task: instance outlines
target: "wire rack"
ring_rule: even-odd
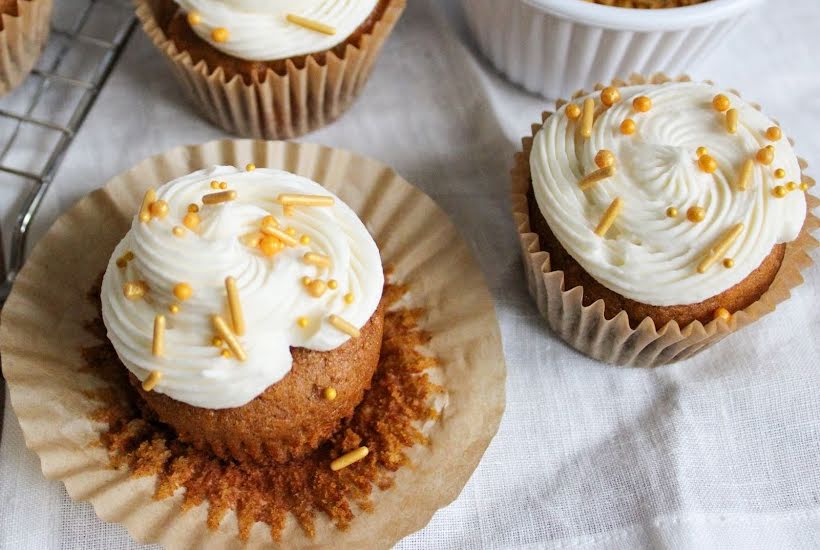
[[[9,95],[0,99],[0,180],[4,194],[0,199],[13,208],[9,215],[14,221],[7,239],[0,238],[0,307],[5,301],[25,258],[28,231],[63,159],[121,54],[136,25],[133,7],[127,0],[63,0],[56,3],[50,39],[38,64],[23,84]],[[3,248],[8,245],[8,256]]]

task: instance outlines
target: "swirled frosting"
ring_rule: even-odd
[[[157,190],[157,200],[167,201],[168,215],[142,223],[138,215],[111,258],[102,283],[102,311],[109,338],[125,366],[142,382],[155,370],[163,374],[154,390],[191,405],[213,409],[243,406],[286,375],[292,367],[290,346],[322,351],[335,349],[351,337],[328,322],[332,313],[361,328],[374,313],[380,300],[384,281],[379,251],[364,225],[349,207],[336,197],[333,207],[297,206],[286,217],[276,197],[284,193],[335,196],[317,183],[287,172],[270,169],[242,171],[232,167],[213,167],[176,179]],[[211,317],[218,314],[230,320],[225,283],[227,275],[235,278],[246,327],[245,333],[238,338],[248,358],[244,361],[221,355],[225,352],[211,342],[215,335]],[[259,231],[261,219],[272,214],[283,229],[290,226],[298,242],[269,258],[246,237]],[[202,205],[202,196],[215,193],[211,181],[226,182],[228,189],[237,191],[237,199],[220,204]],[[165,353],[159,357],[152,355],[153,323],[158,313],[166,316]],[[177,234],[190,204],[200,204],[198,227]],[[336,282],[319,297],[313,297],[306,287],[302,277]],[[122,289],[128,282],[144,282],[147,289],[144,298],[129,300]],[[330,257],[330,266],[320,267],[306,263],[303,256],[310,251]],[[173,290],[182,281],[192,289],[191,297],[182,302]],[[174,314],[168,311],[175,305],[180,309]]]
[[[346,39],[366,20],[377,4],[377,0],[176,0],[188,14],[195,13],[198,20],[192,27],[196,34],[215,48],[231,56],[251,61],[267,61],[283,59],[331,49]],[[286,19],[290,13],[331,27],[335,30],[335,34],[327,34],[298,25]],[[228,38],[223,41],[214,41],[213,34],[214,29],[226,29]]]
[[[564,106],[548,119],[534,139],[530,161],[533,190],[539,208],[562,247],[597,281],[621,295],[643,303],[660,306],[694,304],[717,295],[739,283],[760,265],[775,245],[796,239],[806,215],[805,195],[799,188],[801,173],[795,153],[785,137],[772,142],[765,132],[776,123],[735,95],[703,83],[671,83],[620,88],[621,99],[596,117],[589,139],[582,138],[577,130],[580,120],[569,119]],[[600,149],[614,152],[616,174],[582,191],[578,181],[598,169],[594,160]],[[697,268],[713,246],[736,224],[743,224],[743,231],[716,263],[701,273]],[[756,161],[745,190],[739,190],[737,182],[744,162],[769,144],[774,147],[774,160],[769,166]],[[727,132],[726,115],[712,108],[713,97],[723,93],[739,113],[736,134]],[[596,226],[615,197],[623,200],[623,209],[603,237],[595,233]],[[717,163],[717,171],[709,174],[698,166],[697,148],[705,147]],[[653,104],[648,112],[635,112],[633,98],[647,95]],[[687,211],[694,206],[704,208],[705,218],[699,222],[689,221]],[[636,121],[636,133],[625,136],[619,128],[627,117]],[[574,100],[580,106],[587,97],[594,98],[596,109],[602,109],[599,92]],[[676,217],[666,214],[670,206],[678,210]],[[782,169],[782,178],[775,177],[775,170]]]

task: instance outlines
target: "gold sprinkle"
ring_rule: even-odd
[[[295,14],[289,13],[286,17],[289,22],[299,25],[305,28],[329,35],[335,35],[337,30],[333,27],[312,19],[306,18]]]
[[[240,343],[223,318],[218,315],[213,315],[211,318],[213,327],[219,335],[225,342],[238,360],[243,362],[248,358]]]
[[[574,104],[568,104],[565,110],[566,116],[571,120],[575,120],[579,118],[581,114],[581,109],[578,105]]]
[[[767,129],[765,134],[767,138],[771,141],[779,141],[782,137],[782,132],[780,128],[776,126],[772,126]]]
[[[601,94],[600,95],[602,104],[606,106],[606,107],[610,107],[620,100],[621,96],[619,91],[617,87],[612,86],[608,86],[601,90]]]
[[[328,387],[323,390],[323,395],[326,400],[331,401],[335,400],[337,396],[337,390],[332,387]]]
[[[185,234],[185,228],[181,226],[174,226],[172,230],[173,235],[177,236],[178,237],[183,237]]]
[[[148,289],[145,284],[141,282],[128,282],[123,285],[123,293],[126,299],[133,301],[143,298]]]
[[[722,263],[725,268],[729,269],[733,267],[735,263],[733,259],[729,258],[725,258]]]
[[[134,252],[128,251],[115,261],[118,268],[125,268],[130,261],[134,259]]]
[[[713,99],[712,104],[715,110],[722,112],[726,111],[731,107],[731,103],[728,97],[722,94],[717,94]]]
[[[719,258],[723,257],[730,246],[735,242],[742,232],[744,228],[743,223],[738,223],[726,231],[721,237],[707,252],[703,259],[697,267],[698,273],[705,273]]]
[[[222,347],[224,343],[224,342],[221,338],[217,337],[213,337],[211,341],[212,346],[217,347]]]
[[[613,165],[607,166],[594,171],[588,174],[581,179],[578,184],[581,190],[586,190],[601,181],[608,178],[613,177],[616,173],[616,168],[614,164]]]
[[[714,319],[720,319],[728,323],[731,318],[731,313],[725,308],[721,307],[714,310]]]
[[[301,279],[301,281],[304,286],[308,286],[312,281],[312,279],[311,278],[307,276],[303,276]]]
[[[279,223],[277,219],[272,215],[267,215],[262,219],[261,224],[263,226],[279,227]]]
[[[222,351],[221,349],[220,355],[224,358],[229,359],[233,357],[233,355],[229,349],[223,349]]]
[[[298,194],[280,194],[275,201],[284,206],[320,206],[325,207],[335,205],[335,197],[322,195]]]
[[[636,112],[644,113],[649,111],[652,107],[652,100],[647,96],[638,96],[633,101],[633,107]]]
[[[728,133],[733,134],[737,132],[739,114],[737,109],[731,108],[726,113],[726,129]]]
[[[299,317],[297,320],[297,325],[301,328],[305,328],[309,325],[309,321],[307,317]]]
[[[226,292],[233,330],[236,335],[241,336],[245,333],[245,324],[239,295],[235,279],[230,276],[225,279]]]
[[[737,182],[737,189],[741,191],[745,191],[752,176],[754,168],[754,160],[750,158],[745,160],[741,168]]]
[[[293,216],[295,213],[295,208],[292,206],[287,206],[287,205],[283,207],[283,214],[287,217]]]
[[[594,159],[595,164],[599,168],[603,168],[615,165],[616,160],[615,155],[610,151],[605,149],[601,149],[596,155]]]
[[[705,218],[706,213],[705,209],[699,206],[691,206],[687,211],[687,219],[694,223],[702,222]]]
[[[580,135],[585,138],[589,138],[591,136],[594,119],[595,103],[591,97],[584,100],[581,118]]]
[[[348,293],[344,295],[344,299],[345,303],[350,304],[352,304],[353,303],[355,298],[353,294],[352,293]]]
[[[604,213],[598,225],[595,230],[595,234],[602,237],[606,234],[622,210],[624,202],[620,197],[616,197],[612,202]]]
[[[786,196],[787,195],[787,191],[785,187],[779,185],[775,187],[774,188],[772,192],[774,196],[778,198],[782,198]]]
[[[141,222],[146,223],[151,220],[151,214],[150,210],[151,204],[155,203],[156,197],[156,193],[153,188],[149,188],[145,193],[139,212],[139,218]]]
[[[219,189],[219,181],[215,180],[210,181],[210,185],[211,189],[215,189],[213,190]]]
[[[174,303],[169,305],[168,309],[171,314],[175,314],[179,313],[180,309],[180,307],[178,304]]]
[[[246,171],[250,172],[255,170],[256,169],[256,165],[252,163],[248,163],[245,168],[246,168]]]
[[[340,317],[336,315],[330,315],[328,318],[329,323],[334,327],[343,332],[349,335],[354,338],[358,338],[360,335],[360,330],[347,321]]]
[[[331,462],[330,467],[332,471],[338,471],[347,467],[363,459],[368,455],[369,451],[368,447],[362,446],[354,450],[345,454]]]
[[[287,227],[284,232],[290,236],[295,236],[297,233],[296,229],[292,227]]]
[[[187,208],[187,212],[192,213],[198,213],[199,211],[199,207],[197,204],[191,203],[193,204],[189,204]]]
[[[173,291],[174,296],[181,301],[185,301],[189,299],[192,295],[193,291],[189,283],[181,282],[174,286]]]
[[[203,204],[207,205],[211,205],[235,200],[237,197],[237,192],[232,190],[204,195],[202,199]]]
[[[627,118],[621,123],[620,128],[620,132],[625,135],[631,135],[635,133],[637,128],[636,129],[636,124],[634,120]]]
[[[708,150],[705,146],[701,146],[697,148],[696,152],[696,156],[699,158],[707,154]]]
[[[787,183],[786,187],[788,191],[793,191],[797,189],[797,185],[795,182],[791,181]]]
[[[298,246],[298,241],[289,235],[285,232],[277,228],[268,226],[262,227],[262,232],[266,235],[271,236],[276,238],[280,241],[289,246],[294,247]]]
[[[338,282],[334,279],[330,279],[327,284],[329,289],[333,290],[337,289],[338,286]]]
[[[774,174],[775,178],[780,179],[784,178],[786,174],[786,172],[783,168],[779,168],[774,171]]]
[[[327,291],[327,286],[325,282],[321,280],[317,279],[312,281],[307,286],[307,290],[310,295],[316,298],[320,297]]]
[[[810,188],[809,187],[808,183],[804,182],[801,182],[798,187],[799,187],[800,190],[805,192],[806,191]]]
[[[280,240],[275,237],[271,236],[262,236],[258,244],[259,248],[266,257],[272,257],[283,249],[284,245]]]
[[[187,20],[190,26],[196,26],[200,24],[202,20],[201,14],[196,11],[190,11],[187,15]]]
[[[756,155],[756,158],[759,163],[766,165],[770,165],[773,161],[775,152],[773,147],[770,145],[759,150]]]
[[[144,391],[148,392],[153,390],[157,385],[160,381],[162,377],[162,373],[159,371],[152,371],[149,375],[142,383],[142,387]]]
[[[164,355],[164,337],[166,322],[165,315],[156,315],[154,323],[152,349],[152,355],[156,357],[160,357]]]
[[[666,212],[666,216],[672,218],[674,218],[678,216],[678,209],[675,207],[671,206],[667,208]]]
[[[305,245],[306,245],[310,244],[311,240],[311,238],[307,235],[302,235],[299,240],[300,244]]]
[[[200,218],[198,214],[194,212],[189,212],[184,216],[183,221],[183,225],[189,229],[194,230],[198,226],[200,222]]]
[[[214,28],[211,34],[211,37],[214,42],[221,43],[227,42],[229,38],[229,31],[223,27]]]
[[[304,253],[303,262],[307,264],[313,265],[322,268],[326,268],[330,266],[331,261],[330,257],[325,255],[312,252]]]
[[[223,182],[225,181],[219,183],[219,189],[223,190],[227,189],[228,185],[227,182]]]

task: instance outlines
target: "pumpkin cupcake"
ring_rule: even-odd
[[[176,431],[181,439],[228,459],[280,462],[306,454],[328,438],[361,400],[377,366],[382,337],[383,312],[380,303],[384,280],[378,248],[355,213],[326,189],[307,179],[283,171],[250,167],[246,171],[224,166],[199,171],[147,192],[130,230],[113,253],[104,277],[101,294],[102,312],[110,340],[144,401],[145,407]]]
[[[138,0],[138,14],[148,35],[171,62],[176,74],[191,97],[209,119],[229,132],[245,137],[276,139],[294,137],[316,129],[336,119],[351,105],[365,84],[383,44],[404,9],[405,0],[367,0],[352,2],[337,0],[273,0],[269,1],[251,0]]]
[[[4,95],[21,83],[29,73],[40,56],[49,34],[50,18],[53,6],[52,0],[0,0],[0,95]]]
[[[799,240],[807,214],[806,192],[812,181],[801,174],[801,164],[783,130],[771,119],[733,92],[706,83],[657,81],[652,83],[639,79],[632,85],[608,86],[561,103],[527,141],[514,173],[514,202],[532,290],[544,314],[563,338],[585,353],[614,363],[659,364],[687,356],[726,333],[758,317],[758,308],[771,305],[766,295],[780,277],[789,277],[794,269],[788,249],[804,246]]]

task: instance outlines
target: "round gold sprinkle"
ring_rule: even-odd
[[[579,118],[581,114],[581,109],[578,105],[574,104],[568,104],[565,111],[566,115],[569,119],[574,120]]]
[[[783,168],[779,168],[774,171],[774,174],[775,178],[780,179],[784,178],[786,174],[785,170]]]
[[[702,171],[710,174],[715,172],[718,167],[717,163],[714,158],[707,154],[705,154],[698,159],[698,165]]]
[[[210,185],[211,189],[218,189],[219,187],[219,182],[215,180],[214,180],[210,182]]]
[[[190,26],[194,26],[199,25],[202,20],[201,14],[196,11],[190,11],[187,15],[187,20]]]
[[[326,400],[332,401],[336,399],[337,395],[337,390],[332,387],[328,387],[323,390],[323,395]]]
[[[603,168],[611,166],[615,164],[616,160],[614,154],[610,151],[605,149],[601,149],[596,155],[594,159],[595,164],[599,168]]]
[[[774,196],[778,198],[782,198],[786,196],[787,195],[787,191],[785,187],[780,185],[779,185],[775,187],[774,188],[772,192]]]
[[[693,223],[697,223],[703,221],[706,213],[704,208],[697,206],[692,206],[687,211],[687,219]]]
[[[191,203],[193,204],[189,204],[187,208],[187,212],[192,213],[198,213],[199,211],[199,206],[196,204]]]
[[[221,347],[224,343],[222,339],[218,337],[213,337],[211,341],[211,345],[215,347]]]
[[[805,192],[806,191],[810,188],[809,187],[808,183],[804,182],[801,182],[798,187],[799,187],[800,190]]]
[[[731,318],[731,314],[726,308],[720,307],[715,310],[714,315],[714,319],[721,319],[727,323]]]
[[[728,97],[722,94],[717,94],[713,99],[712,104],[715,110],[722,112],[726,111],[731,107],[731,103]]]
[[[792,191],[796,190],[798,186],[797,185],[795,182],[791,181],[787,183],[786,187],[788,191]]]
[[[299,317],[297,320],[297,325],[301,328],[305,328],[309,325],[309,321],[307,317]]]
[[[773,162],[774,158],[774,148],[770,145],[759,150],[756,155],[756,160],[760,163],[765,165],[769,165]]]
[[[612,86],[608,86],[601,90],[601,102],[608,107],[612,106],[614,104],[619,101],[621,97],[618,88]]]
[[[633,119],[627,118],[621,123],[620,128],[621,133],[625,135],[633,135],[636,131],[636,124]]]
[[[180,306],[177,304],[170,304],[168,308],[169,312],[172,314],[177,314],[180,310]]]
[[[348,293],[344,295],[344,299],[345,303],[350,304],[352,304],[354,301],[354,296],[352,293]]]
[[[312,281],[307,285],[307,289],[309,293],[312,297],[318,298],[322,296],[327,290],[327,286],[325,282],[321,280],[317,279]]]
[[[302,235],[299,240],[300,244],[305,245],[306,245],[310,244],[311,240],[311,238],[307,235]]]
[[[211,37],[213,41],[218,43],[222,43],[226,42],[229,38],[229,33],[227,29],[223,27],[219,27],[212,30]]]
[[[150,204],[149,209],[151,216],[161,219],[165,217],[168,213],[169,207],[167,202],[163,200],[157,200]]]
[[[220,355],[224,358],[229,359],[233,356],[232,352],[228,349],[223,349],[222,351],[221,349]]]
[[[673,218],[677,217],[679,212],[677,208],[673,206],[671,206],[667,208],[666,212],[666,216],[672,218]]]
[[[722,263],[725,268],[729,269],[733,267],[734,267],[734,260],[730,258],[725,258]]]
[[[311,284],[312,280],[311,278],[307,276],[303,276],[301,280],[302,284],[305,286],[307,286]]]
[[[200,222],[200,218],[198,214],[194,212],[188,212],[183,219],[183,225],[189,229],[193,230],[198,226]]]
[[[292,227],[288,227],[287,229],[286,227],[285,233],[290,236],[295,236],[297,233],[296,229]]]
[[[255,164],[251,163],[250,163],[246,165],[246,171],[254,171],[256,168]]]
[[[184,227],[180,226],[174,226],[172,230],[172,232],[175,236],[179,237],[183,237],[185,235],[185,231]]]
[[[223,190],[227,189],[228,185],[226,181],[225,183],[224,181],[219,183],[219,189]]]
[[[333,290],[337,289],[338,285],[338,283],[336,280],[332,279],[330,279],[327,284],[328,288],[329,288],[332,290]]]
[[[188,283],[182,282],[174,286],[173,293],[175,297],[181,301],[187,300],[191,297],[193,292],[192,287]]]
[[[782,132],[780,128],[776,126],[772,126],[767,129],[765,134],[767,138],[772,141],[776,141],[780,140],[782,136]]]
[[[633,107],[636,112],[644,113],[649,111],[652,107],[652,100],[647,96],[639,96],[633,100]]]
[[[705,146],[701,146],[697,148],[696,152],[696,156],[699,158],[707,154],[708,150]]]

